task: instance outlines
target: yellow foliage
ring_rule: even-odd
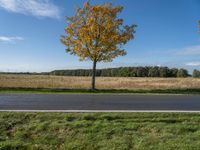
[[[66,36],[61,36],[61,40],[63,44],[67,46],[68,51],[72,54],[78,55],[82,60],[86,59],[90,59],[97,62],[100,61],[111,61],[119,55],[123,56],[127,53],[123,50],[121,50],[121,46],[125,44],[130,40],[134,38],[135,29],[136,25],[128,26],[123,26],[123,19],[116,18],[118,14],[123,10],[123,6],[114,6],[110,3],[100,5],[96,5],[92,6],[87,1],[82,8],[77,9],[76,15],[67,18],[68,22],[68,26],[65,28]]]

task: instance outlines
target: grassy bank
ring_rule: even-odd
[[[106,93],[110,94],[114,93],[112,94],[200,94],[200,89],[163,89],[145,90],[128,90],[124,89],[120,90],[112,89],[104,89],[93,91],[92,91],[88,89],[58,89],[32,88],[0,88],[0,93],[27,93],[44,94],[49,94],[53,93],[58,94],[71,94],[75,93],[96,94],[94,93],[99,94],[106,94]]]
[[[0,113],[0,150],[13,149],[21,149],[19,150],[28,149],[53,150],[57,149],[78,150],[114,150],[118,149],[123,150],[148,150],[179,149],[183,150],[190,149],[199,149],[200,145],[200,124],[199,126],[200,119],[200,115],[193,113]]]

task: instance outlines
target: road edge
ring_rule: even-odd
[[[47,112],[52,113],[50,112],[54,113],[58,112],[59,113],[96,113],[94,112],[98,113],[102,113],[106,112],[111,113],[117,112],[122,113],[136,112],[137,113],[141,112],[142,113],[165,113],[163,112],[170,113],[200,113],[200,111],[196,111],[184,110],[0,110],[0,112]]]

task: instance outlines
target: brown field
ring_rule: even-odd
[[[97,77],[96,80],[96,87],[99,89],[131,89],[129,90],[143,89],[147,90],[156,89],[196,89],[200,88],[200,79],[192,78],[137,78],[129,77],[131,78],[123,77]],[[0,87],[11,87],[32,88],[41,88],[72,89],[86,89],[90,88],[91,78],[89,77],[71,77],[59,76],[37,75],[0,75]]]

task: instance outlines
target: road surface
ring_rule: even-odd
[[[170,111],[200,111],[200,95],[123,95],[105,94],[107,95],[99,94],[0,94],[0,111],[11,110],[48,110],[50,111],[55,110],[59,111],[60,110],[67,110],[65,111],[72,110],[100,110],[98,111],[105,110],[110,111],[114,110],[123,111],[134,111],[141,110],[145,111],[149,110],[149,111],[153,110]]]

